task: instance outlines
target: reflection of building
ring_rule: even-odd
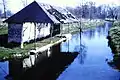
[[[39,4],[35,1],[17,13],[6,20],[3,22],[7,22],[8,24],[8,42],[16,42],[18,43],[27,42],[25,41],[29,42],[31,40],[39,38],[48,36],[52,34],[52,35],[59,34],[60,32],[60,23],[67,23],[76,22],[77,20],[74,16],[65,9],[63,9],[59,7],[52,6],[47,4]]]
[[[21,76],[26,75],[22,78],[26,78],[24,79],[27,80],[34,80],[30,78],[35,78],[32,76],[34,76],[39,75],[38,77],[39,80],[47,80],[45,79],[41,79],[41,76],[49,76],[51,74],[55,74],[53,75],[60,74],[60,70],[62,72],[66,66],[67,66],[73,61],[76,56],[77,58],[78,53],[76,52],[60,52],[61,48],[60,50],[61,46],[59,45],[62,43],[59,43],[55,45],[50,48],[50,56],[48,56],[48,50],[46,50],[40,53],[37,54],[39,55],[30,55],[35,57],[33,58],[35,59],[31,59],[33,60],[31,61],[35,63],[31,65],[31,62],[30,61],[20,60],[15,60],[17,59],[9,61],[9,76],[16,80],[20,79],[20,78]],[[31,66],[33,66],[35,67],[27,68]],[[20,80],[25,80],[23,79],[22,79]],[[41,75],[38,74],[43,74]],[[26,59],[28,59],[27,57]],[[54,77],[56,77],[55,75]],[[51,78],[50,80],[52,80]],[[27,67],[24,67],[25,66]]]

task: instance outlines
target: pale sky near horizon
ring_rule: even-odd
[[[53,5],[60,6],[69,6],[74,7],[80,5],[80,2],[84,2],[91,1],[96,2],[97,5],[106,4],[111,4],[120,5],[120,0],[36,0],[37,2],[46,3]],[[24,0],[5,0],[7,1],[7,5],[8,9],[9,9],[13,12],[15,13],[22,9],[24,7],[22,1]],[[35,0],[27,0],[28,5],[29,4]]]

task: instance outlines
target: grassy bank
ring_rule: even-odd
[[[5,47],[0,47],[0,61],[1,59],[4,60],[2,59],[6,60],[19,58],[20,59],[24,58],[29,56],[28,52],[31,50],[36,48],[37,47],[42,47],[48,44],[52,44],[53,44],[57,41],[61,39],[57,37],[53,37],[51,38],[47,38],[43,40],[37,41],[36,43],[30,42],[32,43],[24,43],[24,47],[25,48],[21,49],[19,44],[13,43],[7,43],[3,46]],[[51,42],[52,39],[52,43]]]
[[[82,31],[93,28],[96,28],[96,26],[104,25],[104,20],[94,19],[96,20],[88,20],[82,19],[81,22],[77,23],[67,24],[62,24],[62,28],[61,32],[64,34],[65,33],[69,33],[74,34],[80,31],[80,27]]]
[[[113,61],[110,62],[111,65],[115,65],[115,68],[116,66],[119,70],[120,68],[120,21],[115,21],[113,24],[111,29],[109,30],[108,35],[109,42],[110,48],[111,48],[114,55],[113,57]]]
[[[6,23],[2,23],[2,20],[0,18],[0,35],[8,34],[8,25]]]
[[[0,28],[0,60],[7,59],[19,58],[23,58],[28,56],[28,52],[32,49],[34,49],[36,47],[40,47],[44,46],[48,44],[50,44],[51,40],[52,40],[53,43],[59,40],[61,39],[57,37],[42,39],[44,40],[38,40],[36,44],[33,43],[34,41],[30,43],[26,43],[25,42],[24,47],[25,48],[21,49],[19,44],[7,43],[7,39],[8,29],[6,25],[1,25]],[[81,25],[82,30],[84,30],[94,28],[97,26],[105,24],[104,23],[104,21],[102,20],[90,20],[92,21],[86,20],[82,20]],[[78,32],[79,32],[80,24],[81,23],[75,23],[71,24],[63,24],[61,29],[62,33],[70,33],[74,34]]]

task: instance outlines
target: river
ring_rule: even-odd
[[[79,32],[78,34],[74,34],[70,40],[62,43],[57,46],[54,46],[53,51],[52,57],[42,62],[37,66],[32,68],[27,71],[26,72],[24,76],[28,79],[24,79],[26,80],[56,80],[57,77],[57,80],[120,80],[120,72],[112,68],[108,65],[106,60],[112,59],[113,57],[111,50],[108,46],[108,41],[106,38],[106,37],[108,34],[108,30],[110,29],[111,25],[111,23],[107,23],[107,22],[102,26],[98,26],[97,28],[88,30],[82,32],[80,36]],[[6,61],[7,62],[0,62],[0,80],[4,80],[4,78],[9,72],[8,64],[10,64]],[[75,56],[66,54],[65,52],[69,52],[79,52],[79,54]],[[57,49],[57,53],[56,51]],[[60,72],[60,76],[59,74]],[[62,50],[59,50],[60,49]]]
[[[62,47],[62,51],[71,51],[69,52],[79,51],[80,54],[76,57],[69,67],[64,71],[62,73],[58,78],[57,80],[120,80],[120,72],[119,72],[116,70],[111,68],[107,63],[106,59],[113,59],[111,50],[108,46],[108,40],[106,38],[107,34],[108,36],[108,31],[111,26],[111,23],[107,23],[107,22],[103,25],[105,26],[100,26],[95,29],[93,29],[85,31],[81,34],[81,39],[80,38],[80,33],[73,35],[71,40],[66,42],[61,45]],[[81,40],[81,42],[79,41]],[[68,46],[69,44],[69,48]]]

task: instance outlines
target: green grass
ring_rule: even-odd
[[[51,41],[51,39],[53,43],[61,39],[57,37],[51,37],[53,38],[48,38],[41,41],[37,41],[36,43],[26,43],[24,44],[24,48],[22,49],[21,50],[20,46],[11,48],[0,47],[0,59],[3,59],[1,60],[6,59],[4,60],[10,59],[19,58],[23,58],[29,56],[28,52],[33,49],[35,49],[35,47],[41,47],[51,43],[52,45]],[[11,43],[9,44],[5,44],[8,45],[13,45],[13,46],[16,45]],[[22,56],[16,56],[16,54],[20,54]],[[11,47],[11,46],[10,46],[10,47]]]
[[[0,26],[0,35],[7,34],[8,34],[8,28],[7,24],[5,24],[1,23]]]
[[[92,21],[87,20],[83,20],[81,21],[81,25],[80,27],[80,23],[74,23],[67,25],[69,24],[64,24],[62,25],[63,27],[62,33],[69,33],[76,34],[74,33],[79,32],[79,28],[81,27],[83,31],[88,29],[95,28],[97,27],[95,26],[99,26],[104,24],[104,20],[90,20]],[[69,25],[69,29],[68,27]]]

